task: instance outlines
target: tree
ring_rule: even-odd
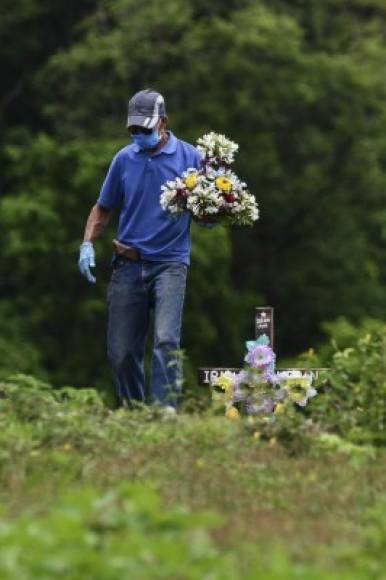
[[[0,237],[3,267],[2,305],[20,340],[31,341],[37,352],[24,355],[46,369],[56,382],[104,384],[109,378],[103,343],[105,320],[104,283],[92,290],[80,277],[76,268],[77,251],[87,213],[94,202],[112,154],[125,143],[126,98],[140,88],[151,85],[165,94],[172,128],[182,138],[192,141],[208,130],[223,132],[241,144],[235,170],[247,181],[260,202],[261,219],[254,228],[204,231],[194,227],[192,260],[187,297],[183,341],[191,360],[188,371],[192,381],[195,367],[206,364],[240,364],[245,342],[253,333],[253,306],[270,304],[277,308],[279,355],[290,355],[322,339],[323,322],[344,314],[351,322],[366,316],[382,317],[385,308],[384,275],[386,216],[384,208],[386,132],[384,27],[386,18],[382,0],[329,0],[325,3],[296,0],[207,2],[184,0],[147,1],[117,0],[100,4],[88,3],[71,7],[69,18],[44,39],[40,37],[53,8],[24,0],[29,10],[19,13],[10,10],[10,27],[2,26],[3,37],[28,25],[31,35],[12,51],[8,42],[9,65],[15,82],[27,49],[31,52],[28,62],[28,90],[16,98],[3,135],[2,158],[7,160],[0,204]],[[99,281],[107,282],[112,228],[98,244]],[[55,1],[54,10],[65,11],[64,4]]]

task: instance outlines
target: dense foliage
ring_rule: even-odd
[[[320,365],[324,360],[331,369],[322,379],[324,395],[314,402],[313,414],[314,420],[319,420],[328,429],[332,429],[346,439],[361,443],[371,442],[380,445],[385,445],[386,409],[386,326],[368,319],[361,328],[355,328],[342,319],[329,327],[329,331],[334,333],[330,344],[331,352],[325,347],[319,355],[312,352],[304,354],[303,360],[310,365]]]
[[[114,224],[97,245],[97,287],[90,288],[77,272],[77,253],[86,216],[95,199],[113,153],[127,142],[124,126],[127,98],[138,89],[151,84],[165,94],[172,128],[177,135],[191,141],[209,130],[224,132],[241,145],[236,170],[246,180],[260,202],[261,220],[252,228],[202,230],[193,225],[193,249],[183,333],[188,380],[193,383],[196,366],[211,364],[240,365],[244,340],[253,334],[253,306],[271,304],[277,308],[278,356],[289,356],[317,343],[323,336],[323,323],[342,315],[355,322],[366,316],[383,319],[386,305],[384,262],[385,258],[386,215],[384,207],[386,144],[385,6],[382,0],[330,0],[322,2],[246,0],[238,1],[149,0],[140,4],[132,0],[82,1],[16,0],[6,8],[0,26],[2,72],[0,158],[1,163],[0,240],[2,268],[0,284],[0,358],[3,371],[39,372],[57,384],[106,385],[110,378],[105,356],[105,294]]]

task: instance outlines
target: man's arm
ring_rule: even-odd
[[[85,229],[84,236],[84,242],[92,242],[96,240],[103,232],[109,221],[113,210],[109,208],[102,206],[97,203],[92,208],[88,217]]]
[[[105,228],[110,218],[113,208],[117,207],[122,200],[123,193],[122,188],[122,171],[119,152],[113,158],[106,176],[96,203],[92,208],[88,217],[84,233],[84,240],[80,247],[79,268],[81,272],[89,281],[94,283],[96,279],[91,273],[90,268],[95,266],[95,253],[93,245],[93,241],[99,237]]]

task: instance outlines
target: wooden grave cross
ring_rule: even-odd
[[[267,344],[274,350],[274,307],[257,307],[255,315],[255,340],[264,335],[270,340]],[[312,379],[317,379],[320,373],[329,369],[324,368],[284,368],[280,369],[276,369],[276,373],[279,377],[286,378],[295,378],[308,377]],[[210,382],[228,370],[235,373],[240,371],[240,368],[226,367],[203,367],[198,369],[198,383],[204,386],[208,386]]]

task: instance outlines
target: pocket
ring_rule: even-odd
[[[111,280],[115,280],[121,271],[123,270],[130,265],[130,261],[126,260],[122,258],[117,258],[114,263],[112,269],[111,276]]]
[[[112,266],[112,270],[114,271],[121,268],[121,267],[125,265],[128,261],[119,256],[115,258]]]
[[[109,285],[110,284],[111,285],[116,281],[119,274],[122,268],[122,266],[117,264],[114,264],[114,266],[111,272]]]

